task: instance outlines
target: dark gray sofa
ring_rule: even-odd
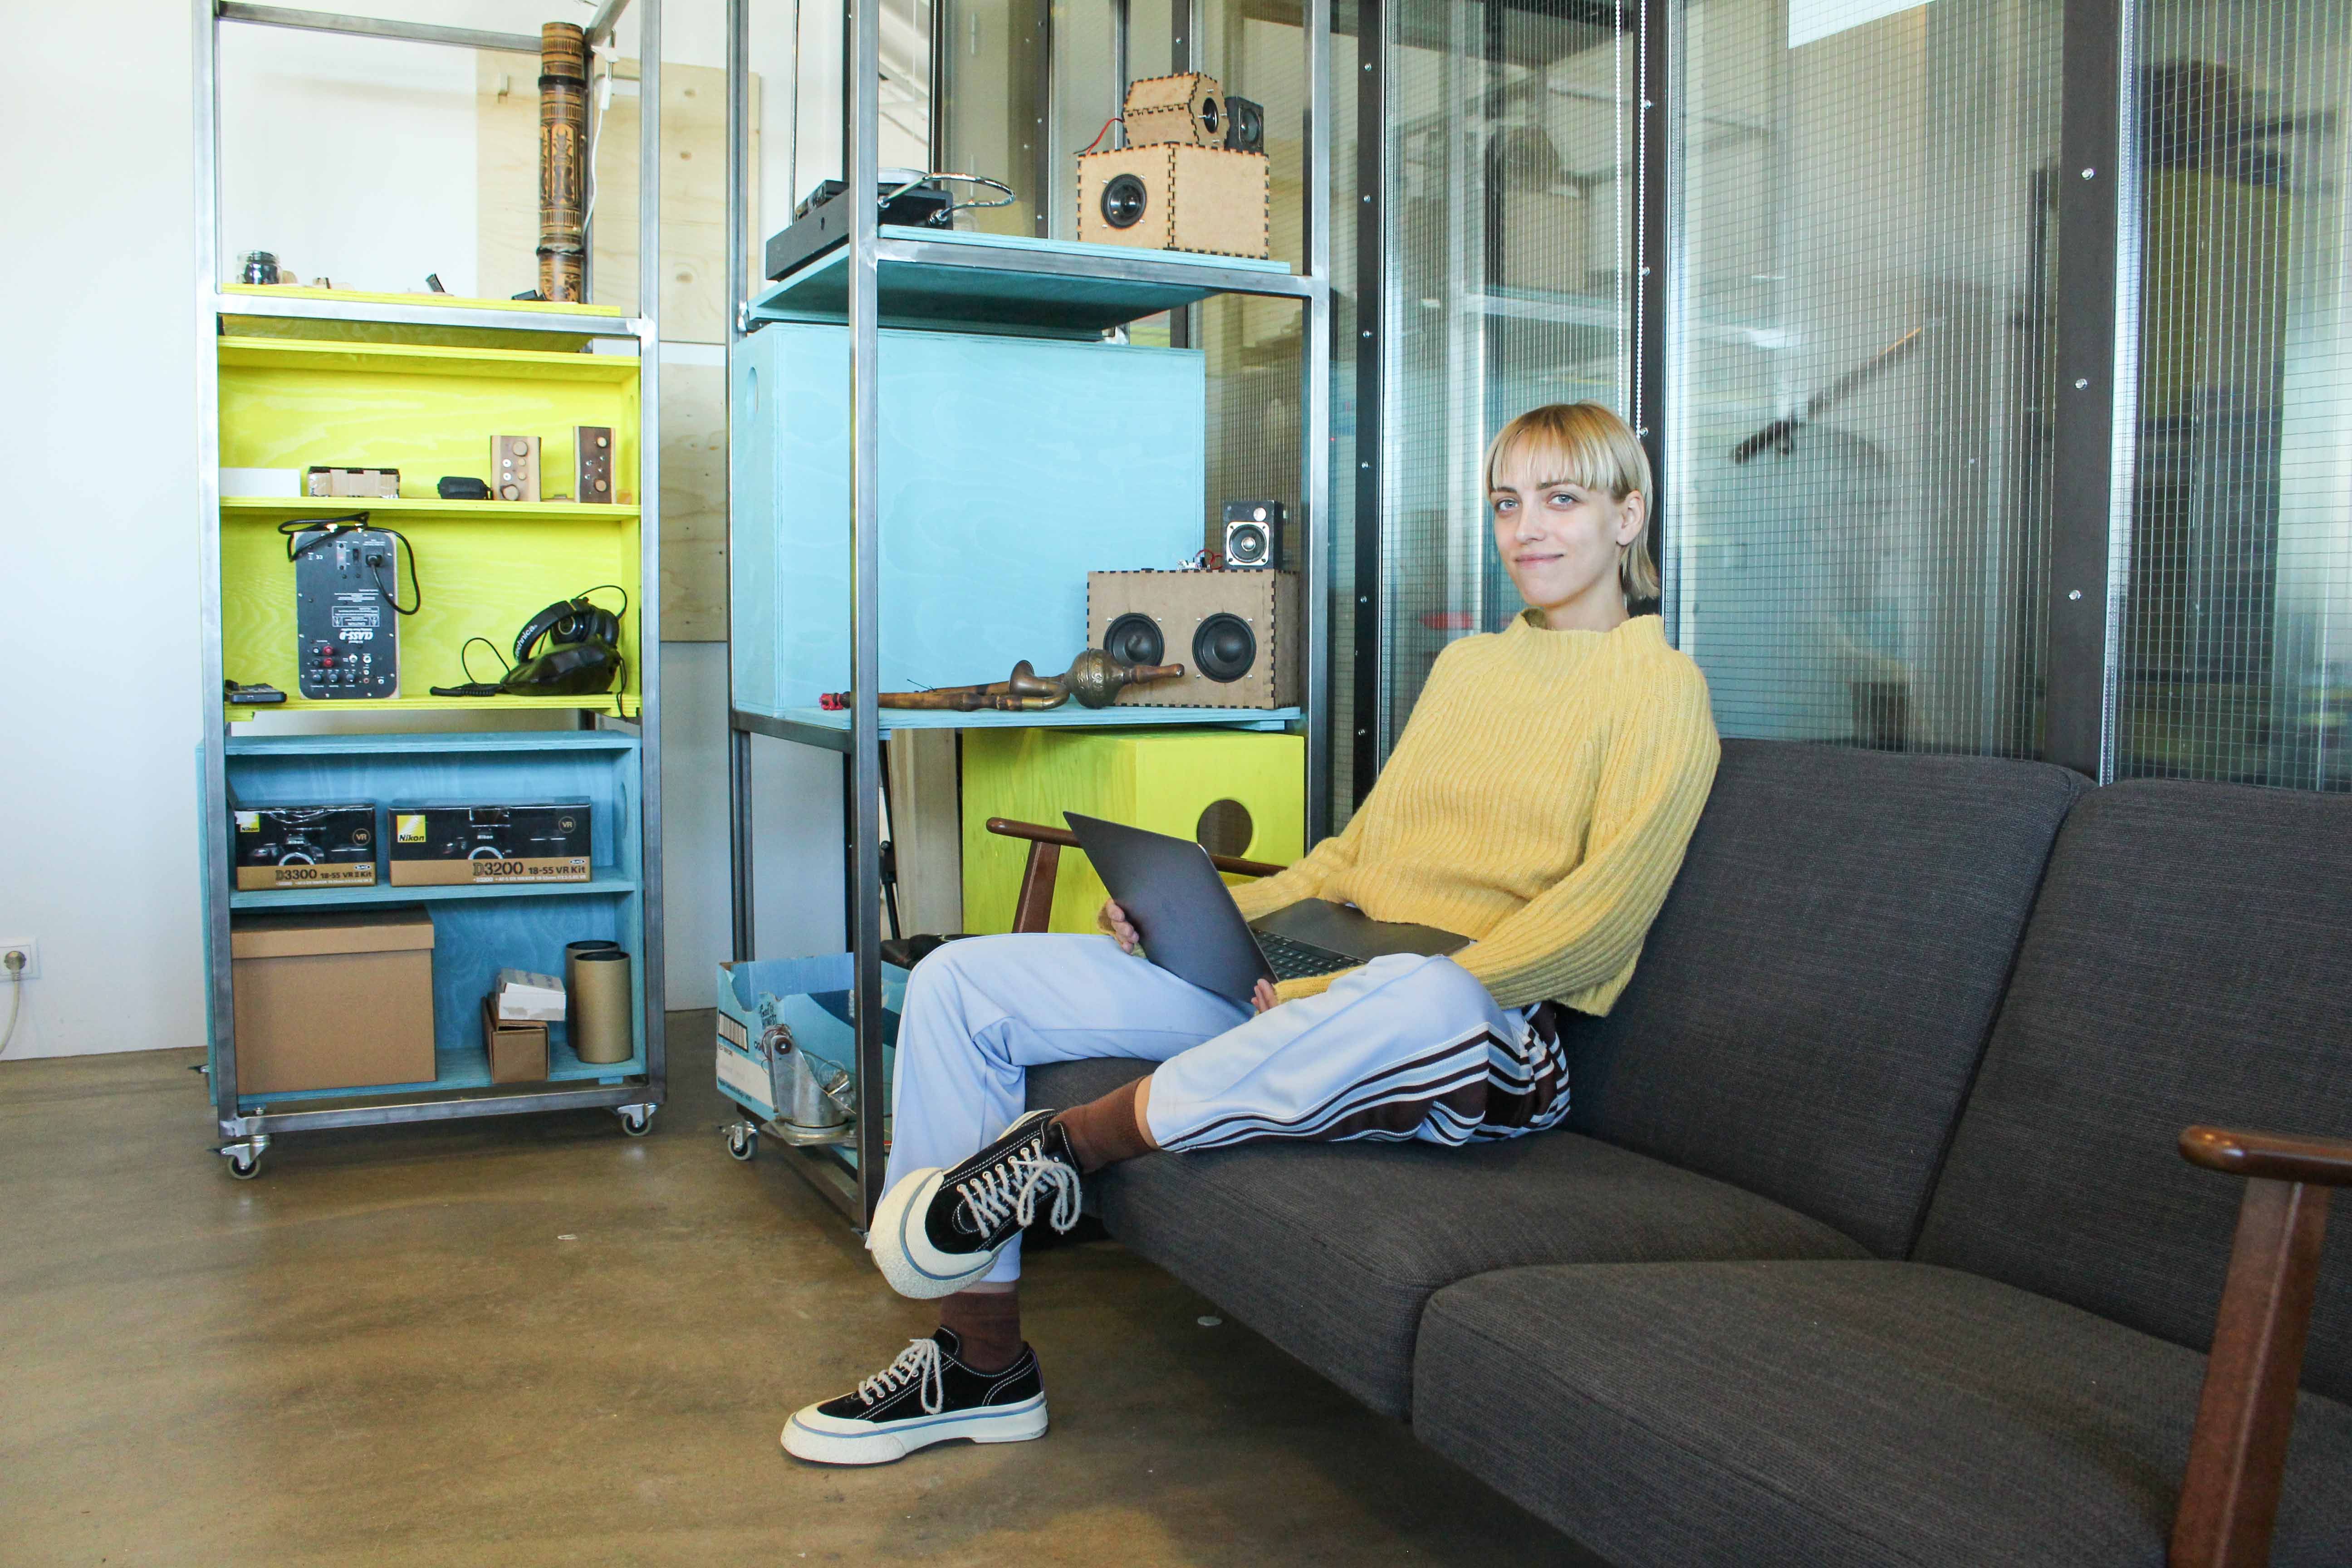
[[[2185,1164],[2174,1141],[2191,1122],[2352,1134],[2352,984],[2339,921],[2352,901],[2352,802],[2177,783],[2099,789],[2054,766],[1730,741],[1711,801],[1633,983],[1609,1018],[1571,1020],[1574,1108],[1567,1131],[1459,1152],[1396,1145],[1267,1145],[1132,1162],[1092,1184],[1108,1230],[1338,1384],[1612,1562],[1633,1564],[2164,1563],[2243,1183]],[[2352,1564],[2352,1263],[2342,1245],[2322,1265],[2274,1546],[2277,1563]],[[1072,1104],[1146,1070],[1144,1062],[1087,1062],[1032,1073],[1033,1104]]]

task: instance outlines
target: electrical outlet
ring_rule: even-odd
[[[31,980],[39,976],[39,958],[37,943],[31,941],[0,941],[0,984],[7,984],[9,976],[4,962],[10,953],[22,953],[25,963],[24,967],[17,978]]]

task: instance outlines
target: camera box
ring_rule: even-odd
[[[276,806],[232,810],[232,863],[238,889],[374,885],[377,880],[376,809],[373,802],[328,805]]]
[[[437,886],[507,882],[591,880],[591,807],[583,801],[549,803],[394,805],[389,856],[390,882],[401,886]]]
[[[230,939],[235,1003],[236,1068],[238,1092],[253,1094],[429,1082],[436,1077],[432,978],[434,929],[428,913],[414,908],[364,912],[238,914],[232,919]]]
[[[500,1019],[495,994],[485,996],[482,1007],[484,1039],[493,1085],[546,1080],[550,1073],[549,1031],[547,1022]]]

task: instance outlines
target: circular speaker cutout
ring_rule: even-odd
[[[1222,112],[1219,101],[1213,95],[1202,99],[1200,115],[1202,129],[1213,142],[1221,135]]]
[[[1213,854],[1237,857],[1245,856],[1255,835],[1255,824],[1250,813],[1240,802],[1229,798],[1214,801],[1202,812],[1196,826],[1195,840]]]
[[[1247,675],[1255,664],[1256,650],[1255,636],[1247,623],[1236,615],[1223,611],[1202,620],[1195,633],[1192,646],[1197,672],[1216,682],[1230,683]]]
[[[1227,564],[1236,566],[1254,566],[1265,564],[1269,553],[1267,534],[1263,525],[1256,523],[1236,524],[1227,535]]]
[[[1149,205],[1148,191],[1142,181],[1133,174],[1121,174],[1111,179],[1105,186],[1100,202],[1102,216],[1112,227],[1121,229],[1131,227],[1141,220]]]
[[[1111,622],[1105,633],[1104,651],[1116,660],[1128,665],[1160,665],[1165,652],[1164,638],[1158,623],[1149,616],[1136,611],[1120,615]]]

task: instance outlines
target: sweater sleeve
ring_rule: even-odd
[[[1365,813],[1359,809],[1340,833],[1326,837],[1304,857],[1274,875],[1231,886],[1230,889],[1245,920],[1254,920],[1304,899],[1315,897],[1332,877],[1355,864]]]
[[[1499,923],[1457,958],[1505,1007],[1517,1007],[1549,999],[1569,1000],[1621,976],[1632,966],[1676,873],[1713,782],[1720,750],[1703,676],[1685,663],[1682,678],[1653,700],[1629,705],[1604,760],[1582,860],[1569,875]]]

